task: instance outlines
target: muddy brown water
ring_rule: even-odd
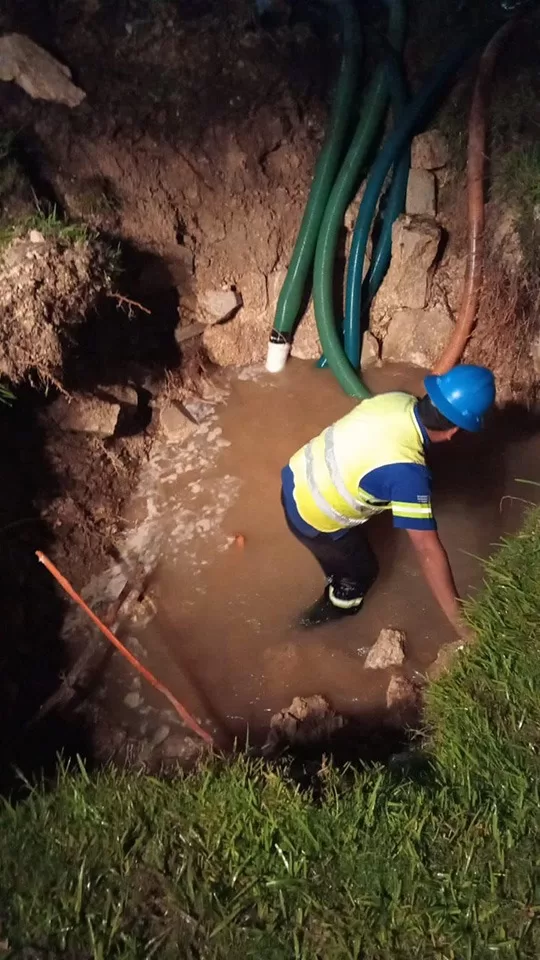
[[[194,509],[204,534],[183,543],[182,525],[170,529],[161,546],[150,589],[158,614],[138,635],[154,668],[193,712],[211,718],[238,738],[259,739],[272,713],[288,704],[294,695],[325,694],[337,710],[360,719],[383,711],[388,672],[363,670],[364,656],[383,626],[404,628],[408,636],[406,672],[424,672],[442,644],[455,638],[426,588],[405,532],[392,529],[390,516],[377,517],[368,527],[380,564],[381,574],[360,615],[307,633],[295,624],[298,613],[318,596],[325,584],[315,560],[287,531],[280,505],[280,470],[298,447],[353,406],[331,375],[305,362],[291,361],[283,374],[276,377],[260,372],[241,380],[231,376],[229,401],[220,408],[214,434],[194,435],[193,446],[208,444],[216,433],[221,439],[217,455],[201,465],[167,477],[169,504]],[[502,535],[515,529],[522,519],[525,501],[538,502],[540,491],[517,480],[540,481],[540,439],[534,422],[519,410],[497,418],[480,437],[464,437],[430,450],[436,515],[461,594],[466,597],[477,589],[483,577],[481,559],[491,553]],[[398,367],[372,370],[367,382],[375,392],[395,389],[420,390],[421,371]],[[232,539],[239,534],[246,540],[242,548]]]

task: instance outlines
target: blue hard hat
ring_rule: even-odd
[[[442,375],[431,375],[425,378],[424,385],[430,400],[440,413],[456,426],[472,433],[482,429],[484,415],[492,406],[495,400],[495,381],[492,372],[485,367],[472,365],[459,365]]]

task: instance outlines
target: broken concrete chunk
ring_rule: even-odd
[[[370,650],[366,658],[364,665],[366,669],[385,669],[391,666],[401,665],[405,658],[405,644],[406,636],[404,632],[399,630],[388,628],[382,629],[376,642]]]
[[[77,396],[70,400],[62,395],[54,401],[44,415],[58,427],[63,430],[93,434],[100,437],[105,438],[113,436],[115,431],[121,407],[116,403],[112,403],[92,397]]]
[[[386,336],[383,343],[382,355],[384,362],[402,362],[428,368],[432,366],[445,348],[454,330],[454,323],[443,305],[429,309],[409,310],[397,310],[389,323]]]
[[[409,173],[406,200],[406,213],[409,215],[416,215],[426,217],[434,217],[436,214],[436,185],[435,176],[432,172],[422,169],[412,169]]]
[[[411,165],[412,169],[434,170],[440,169],[448,164],[450,159],[450,151],[448,141],[444,134],[435,128],[424,132],[416,136],[412,141],[411,154]]]
[[[178,406],[172,404],[168,404],[161,408],[159,415],[160,428],[167,442],[184,442],[195,431],[197,424],[187,416]]]
[[[33,99],[42,99],[59,103],[72,107],[79,105],[85,97],[85,93],[71,81],[71,73],[68,67],[60,63],[48,53],[24,35],[14,33],[0,37],[0,80],[16,82]]]
[[[242,306],[242,298],[235,290],[224,290],[208,291],[201,296],[199,300],[199,305],[201,309],[200,318],[201,322],[211,324],[222,322],[230,318],[238,308]]]

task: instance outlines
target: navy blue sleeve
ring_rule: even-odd
[[[406,529],[433,530],[437,528],[433,514],[431,498],[431,474],[425,465],[410,463],[398,463],[384,466],[372,471],[362,479],[362,489],[375,498],[389,503],[392,511],[394,527]]]

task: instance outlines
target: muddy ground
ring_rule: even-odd
[[[45,549],[80,589],[117,557],[117,545],[126,529],[125,506],[150,455],[157,431],[156,402],[206,391],[200,375],[214,353],[223,364],[259,359],[306,199],[313,165],[322,140],[330,90],[327,77],[336,66],[336,39],[325,18],[314,22],[300,3],[291,21],[268,30],[256,23],[248,0],[223,5],[206,0],[181,5],[130,0],[114,4],[91,0],[56,0],[45,5],[29,0],[6,1],[0,14],[0,29],[25,32],[67,63],[88,97],[78,109],[34,102],[14,86],[0,84],[1,126],[17,131],[14,152],[20,175],[16,187],[1,198],[10,218],[35,211],[35,196],[45,210],[56,209],[97,229],[112,249],[120,248],[113,291],[141,303],[144,311],[109,296],[107,289],[87,301],[84,319],[63,352],[61,376],[46,386],[30,374],[31,386],[19,387],[13,408],[0,408],[0,429],[4,455],[3,494],[0,509],[1,564],[5,612],[0,727],[24,725],[55,686],[88,638],[59,639],[67,605],[34,562],[33,550]],[[483,309],[471,358],[507,366],[507,380],[520,400],[533,395],[530,361],[522,320],[529,306],[512,284],[512,265],[503,276],[494,260],[488,273]],[[114,437],[105,440],[47,429],[40,415],[63,390],[72,393],[120,386],[135,389],[136,403],[128,404]],[[206,327],[202,352],[199,340],[182,340],[178,333],[202,318],[201,305],[207,292],[236,291],[243,305],[226,340],[220,339],[220,325]],[[37,732],[38,742],[26,737],[25,757],[64,745],[85,752],[92,749],[87,720],[72,710]],[[446,210],[445,228],[457,252],[463,248],[464,199],[462,170],[440,195]],[[415,84],[423,66],[417,40],[408,49]],[[468,101],[470,70],[456,93],[456,104]],[[296,353],[308,356],[313,345],[301,330]],[[369,29],[378,30],[377,6],[368,6]],[[508,302],[516,295],[520,305],[508,324]],[[13,754],[9,735],[4,736],[5,755]],[[513,76],[508,66],[501,83]]]

